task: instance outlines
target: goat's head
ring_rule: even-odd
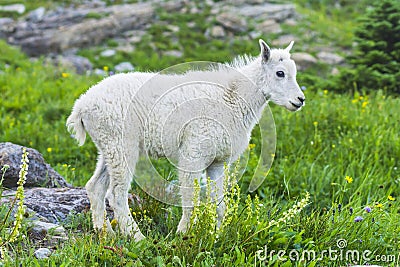
[[[268,45],[264,41],[260,39],[259,42],[261,50],[261,64],[262,70],[261,74],[265,84],[262,87],[262,91],[266,98],[278,105],[285,107],[291,111],[296,111],[305,105],[305,97],[296,80],[296,76],[297,72],[295,62],[290,57],[290,51],[293,45],[293,41],[284,49],[270,49]]]

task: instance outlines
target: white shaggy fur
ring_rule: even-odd
[[[179,167],[183,213],[177,231],[186,231],[191,214],[193,180],[206,170],[207,176],[216,182],[216,198],[221,200],[223,192],[223,167],[225,162],[229,163],[238,158],[247,147],[252,129],[260,117],[264,108],[269,100],[292,111],[299,110],[304,104],[305,98],[296,81],[296,66],[289,53],[293,42],[285,49],[270,49],[264,41],[260,40],[261,53],[258,58],[240,57],[229,65],[224,65],[209,71],[192,71],[178,75],[143,73],[118,74],[107,78],[91,88],[77,100],[67,121],[68,129],[74,133],[81,146],[85,140],[85,131],[90,135],[99,152],[96,170],[86,186],[91,205],[94,227],[99,230],[103,227],[106,194],[122,233],[128,235],[133,235],[136,240],[144,238],[129,211],[127,199],[132,176],[140,151],[155,157],[167,157],[176,162]],[[222,200],[218,208],[219,221],[223,219],[224,207]],[[107,230],[113,232],[107,219]]]

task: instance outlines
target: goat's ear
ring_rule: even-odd
[[[261,52],[262,62],[265,63],[270,59],[271,51],[270,47],[261,39],[259,39],[259,41]]]
[[[291,48],[292,49],[294,42],[295,41],[291,41],[289,45],[285,48],[285,51],[290,52]]]

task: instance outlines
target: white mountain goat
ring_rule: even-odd
[[[305,103],[305,97],[296,80],[296,66],[289,53],[294,43],[292,41],[286,49],[271,49],[263,40],[259,40],[261,54],[257,57],[240,57],[231,64],[221,65],[208,71],[188,71],[182,74],[130,73],[110,76],[92,87],[76,101],[72,113],[67,120],[68,129],[73,132],[80,145],[85,142],[86,131],[91,137],[97,148],[99,155],[95,172],[86,185],[86,189],[90,200],[94,227],[100,231],[105,221],[105,199],[107,198],[113,210],[121,233],[134,236],[136,241],[144,238],[130,213],[128,205],[128,192],[133,176],[133,171],[141,153],[146,153],[153,157],[168,157],[177,162],[183,213],[177,231],[182,232],[187,230],[192,210],[193,192],[193,180],[199,177],[204,170],[209,178],[216,182],[216,199],[223,198],[223,182],[224,164],[236,160],[244,151],[248,145],[251,131],[260,118],[264,107],[271,101],[292,111],[298,111]],[[222,219],[225,207],[222,200],[218,207],[219,223]],[[110,223],[106,219],[107,231],[113,232]]]

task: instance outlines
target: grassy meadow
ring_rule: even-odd
[[[195,208],[192,227],[186,235],[174,234],[180,218],[180,208],[166,205],[148,196],[133,184],[132,192],[144,200],[141,205],[132,205],[132,213],[147,238],[139,243],[119,236],[113,239],[93,231],[89,213],[72,215],[63,226],[68,230],[69,240],[52,247],[53,253],[48,259],[38,260],[32,254],[40,244],[35,244],[22,235],[5,247],[6,253],[0,262],[1,266],[350,266],[354,264],[376,264],[382,266],[400,266],[400,205],[400,150],[399,127],[400,99],[396,96],[388,94],[378,88],[366,92],[349,89],[347,93],[338,94],[328,88],[318,87],[318,79],[329,79],[329,75],[320,72],[329,66],[318,66],[298,74],[299,85],[305,87],[306,105],[300,112],[292,113],[271,103],[271,109],[276,124],[277,144],[273,165],[263,184],[253,194],[246,191],[248,183],[258,159],[256,155],[261,143],[256,131],[251,141],[249,164],[244,176],[237,185],[226,192],[227,212],[225,221],[220,229],[216,229],[215,204],[201,205]],[[44,59],[31,60],[17,49],[0,40],[0,142],[11,142],[39,150],[50,164],[74,186],[83,186],[94,171],[97,152],[90,140],[81,148],[65,129],[65,121],[77,97],[103,78],[95,75],[81,76],[68,69],[48,65]],[[130,54],[119,53],[111,60],[96,56],[104,47],[85,49],[79,52],[92,60],[96,67],[112,70],[115,64],[122,60],[132,62],[138,70],[160,70],[176,63],[197,60],[226,61],[238,54],[249,53],[255,56],[258,52],[258,42],[238,35],[230,40],[207,40],[202,33],[208,27],[200,20],[211,11],[207,8],[195,18],[196,31],[183,26],[194,18],[184,14],[158,14],[166,21],[182,28],[176,33],[179,44],[174,43],[162,34],[166,30],[164,26],[153,25],[143,40],[154,43],[159,53],[155,53],[143,42]],[[349,9],[344,19],[333,11],[328,17],[326,4],[306,6],[306,1],[297,1],[303,18],[299,25],[284,28],[284,32],[298,34],[299,38],[293,49],[297,52],[316,45],[304,32],[306,28],[312,30],[323,45],[336,47],[338,51],[351,48],[352,32],[357,23],[351,16],[359,15],[356,10]],[[161,56],[167,49],[183,49],[184,55],[182,59]],[[9,233],[2,227],[0,233],[3,240]],[[272,35],[265,38],[268,43],[277,36]],[[29,225],[25,223],[22,232],[26,234]],[[2,217],[6,212],[4,206],[0,211]],[[158,166],[168,168],[162,161]],[[306,257],[315,252],[315,258]],[[325,34],[328,27],[332,34]]]

